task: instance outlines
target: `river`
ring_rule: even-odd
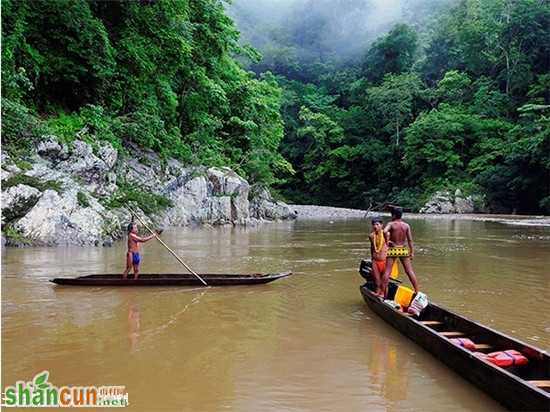
[[[163,239],[183,256],[190,266],[200,272],[294,271],[294,275],[267,285],[226,288],[90,288],[53,286],[48,278],[123,271],[125,242],[118,242],[111,248],[77,247],[2,249],[2,380],[5,387],[47,369],[54,385],[126,385],[131,410],[140,411],[336,411],[460,411],[501,410],[500,405],[371,313],[360,296],[359,260],[366,255],[367,221],[355,220],[341,221],[301,221],[263,225],[251,228],[173,228],[163,233]],[[550,349],[550,228],[477,221],[433,219],[411,219],[417,249],[414,264],[421,288],[432,300],[480,322],[546,350]],[[143,245],[143,272],[181,272],[180,264],[156,241]]]

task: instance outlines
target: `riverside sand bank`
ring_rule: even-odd
[[[550,226],[550,216],[533,216],[474,214],[431,214],[407,213],[405,217],[413,219],[429,219],[452,220],[469,220],[478,221],[497,222],[514,225],[535,226]],[[290,209],[297,213],[298,219],[307,220],[329,220],[350,219],[367,218],[374,215],[389,216],[389,213],[355,209],[310,205],[289,205]]]

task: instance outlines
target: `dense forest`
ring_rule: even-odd
[[[474,0],[452,1],[426,0],[380,2],[373,0],[308,1],[290,1],[290,15],[275,15],[276,25],[259,13],[245,2],[236,1],[231,11],[246,39],[264,53],[263,61],[250,63],[250,68],[258,73],[269,71],[275,74],[283,92],[282,112],[285,123],[285,135],[280,152],[293,166],[295,174],[278,186],[287,197],[295,201],[364,207],[372,203],[393,202],[416,209],[436,190],[460,188],[465,193],[483,193],[491,211],[550,212],[550,2],[538,0]],[[387,30],[374,40],[371,30]],[[362,27],[360,21],[374,28]]]
[[[92,143],[98,139],[108,140],[121,150],[127,141],[194,164],[229,165],[252,180],[272,184],[275,173],[283,173],[291,167],[277,151],[284,133],[280,105],[281,90],[271,74],[256,76],[242,68],[235,56],[257,56],[257,52],[239,45],[239,33],[219,0],[106,1],[98,0],[64,0],[28,1],[2,0],[2,140],[5,149],[24,155],[28,146],[45,134],[54,134],[70,142],[76,135]]]
[[[234,0],[232,5],[216,0],[147,0],[128,2],[107,2],[96,0],[54,0],[38,2],[2,1],[2,141],[5,149],[23,158],[28,147],[47,133],[66,139],[108,140],[124,153],[124,144],[129,141],[194,164],[229,165],[254,182],[264,183],[289,201],[361,207],[390,201],[416,210],[434,191],[449,189],[484,195],[490,211],[515,211],[523,213],[550,213],[550,2],[543,0],[414,0],[410,2],[369,0],[287,0],[274,7],[274,2]]]

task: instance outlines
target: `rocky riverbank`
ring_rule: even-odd
[[[155,153],[130,145],[121,153],[108,143],[90,144],[77,139],[70,145],[62,143],[54,136],[47,136],[23,159],[2,152],[2,242],[11,245],[109,245],[124,235],[124,228],[131,220],[130,208],[147,219],[157,227],[204,224],[221,225],[244,225],[273,220],[292,219],[296,215],[286,204],[273,200],[266,188],[253,186],[229,168],[188,167],[175,159],[162,159]]]

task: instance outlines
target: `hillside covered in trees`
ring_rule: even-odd
[[[369,0],[288,0],[273,8],[273,2],[236,0],[230,5],[217,0],[147,0],[128,2],[109,2],[94,0],[51,0],[38,2],[2,1],[2,148],[23,161],[28,148],[50,133],[69,142],[77,137],[91,143],[107,139],[123,154],[128,141],[192,164],[230,166],[253,182],[269,185],[289,201],[361,207],[384,202],[396,202],[416,210],[435,190],[460,188],[465,193],[484,193],[490,211],[531,213],[550,212],[550,3],[543,0],[415,0],[410,2]]]
[[[219,0],[163,1],[46,0],[37,2],[8,0],[2,2],[2,139],[6,150],[24,155],[26,147],[49,132],[69,141],[78,136],[92,143],[99,139],[108,140],[121,150],[124,142],[132,142],[193,164],[231,166],[254,181],[273,183],[275,172],[290,168],[277,151],[284,132],[280,109],[280,90],[273,76],[268,74],[257,77],[243,69],[234,58],[255,52],[238,45],[239,34]]]
[[[282,111],[285,124],[285,136],[280,151],[297,172],[279,187],[286,196],[296,201],[365,207],[371,203],[394,202],[416,209],[436,190],[458,188],[467,193],[484,193],[491,211],[550,212],[550,2],[538,0],[471,0],[453,1],[425,0],[380,2],[375,0],[288,1],[288,15],[257,11],[270,2],[236,1],[231,11],[244,37],[264,54],[264,59],[249,66],[258,73],[272,71],[283,89]],[[374,39],[372,31],[385,29],[386,33]]]

